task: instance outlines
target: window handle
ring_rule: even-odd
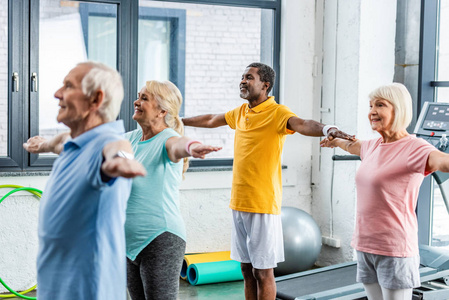
[[[37,92],[38,90],[38,82],[37,73],[35,72],[33,72],[31,78],[32,83],[31,92]]]
[[[13,72],[13,77],[12,75],[13,83],[13,92],[18,92],[19,90],[19,76],[18,72]]]

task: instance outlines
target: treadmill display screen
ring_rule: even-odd
[[[430,105],[428,109],[427,113],[423,122],[423,129],[438,131],[444,131],[449,130],[449,107],[446,105]]]

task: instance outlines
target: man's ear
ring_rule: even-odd
[[[90,100],[91,107],[94,108],[98,109],[101,106],[104,99],[104,94],[103,90],[97,90],[92,96]]]
[[[270,83],[268,82],[264,82],[264,90],[266,91],[267,97],[268,95],[268,90],[270,86]]]
[[[266,89],[268,91],[269,86],[270,88],[270,83],[268,82],[264,82],[265,91]]]

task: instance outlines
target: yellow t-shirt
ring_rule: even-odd
[[[275,103],[274,96],[253,108],[249,108],[247,103],[225,114],[227,124],[235,131],[233,177],[230,208],[234,210],[255,213],[280,214],[282,199],[281,156],[286,135],[295,133],[287,128],[287,122],[291,117],[296,116],[288,107]]]

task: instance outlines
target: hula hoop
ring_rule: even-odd
[[[35,195],[40,198],[41,198],[42,192],[41,190],[35,188],[19,186],[20,185],[0,185],[0,188],[15,188],[9,192],[0,199],[0,203],[5,199],[12,194],[16,192],[23,191],[27,191]],[[25,294],[33,290],[38,286],[36,285],[26,290],[19,293],[10,288],[0,277],[0,282],[6,289],[12,293],[13,294],[10,294],[0,295],[0,298],[12,298],[17,296],[24,299],[34,300],[38,299],[35,297],[26,296],[23,294]]]

